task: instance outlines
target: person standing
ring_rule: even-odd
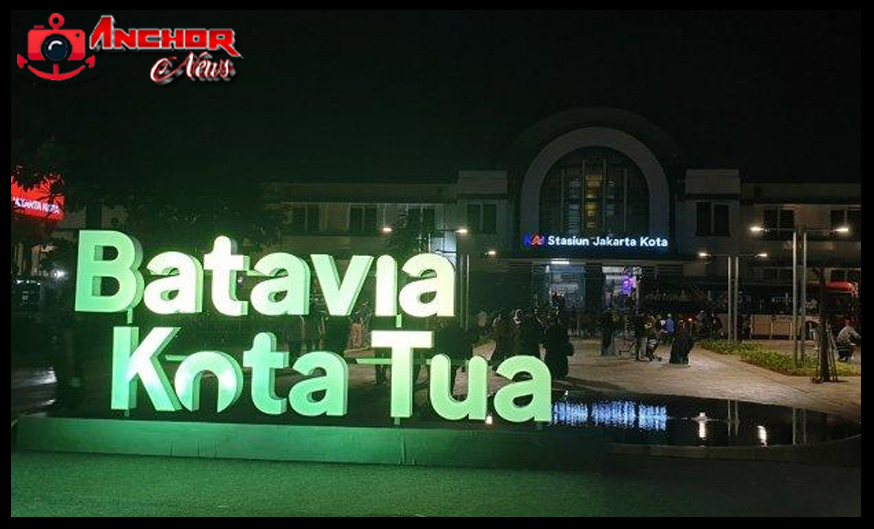
[[[373,330],[390,330],[395,329],[395,317],[380,317],[374,316],[371,321]],[[384,385],[388,383],[389,365],[385,364],[375,364],[375,381],[376,385]],[[391,358],[391,348],[373,348],[374,358],[386,360]]]
[[[325,349],[344,357],[346,349],[349,342],[350,332],[350,321],[348,317],[342,316],[334,316],[327,318],[325,324]]]
[[[512,353],[513,345],[513,327],[509,311],[498,314],[493,323],[493,329],[495,340],[495,348],[490,359],[494,369],[496,369],[498,364],[508,357]]]
[[[543,334],[543,328],[534,314],[527,314],[523,319],[521,329],[521,337],[523,354],[540,358],[540,346]]]
[[[450,394],[454,394],[454,390],[458,371],[464,361],[470,359],[473,354],[472,340],[470,334],[462,329],[455,318],[442,322],[440,328],[434,333],[434,350],[436,354],[443,354],[449,357],[452,362],[450,373]]]
[[[616,330],[616,322],[612,310],[608,309],[603,315],[601,323],[601,331],[602,335],[601,346],[601,356],[615,356],[615,351],[614,334]]]
[[[304,329],[305,323],[303,317],[298,315],[291,315],[289,319],[288,332],[287,338],[289,351],[292,358],[300,357],[304,339]]]
[[[677,330],[676,335],[671,347],[670,364],[685,365],[689,364],[689,355],[694,343],[692,336],[688,331],[686,322],[680,322]]]
[[[633,319],[633,327],[635,343],[634,348],[634,356],[636,361],[641,361],[641,351],[645,349],[646,345],[646,315],[642,312],[638,312]]]
[[[669,312],[665,321],[663,329],[667,343],[672,343],[675,335],[676,329],[676,323],[673,317]]]
[[[545,356],[545,362],[554,381],[565,378],[568,373],[568,350],[571,345],[569,340],[567,328],[564,322],[557,314],[553,314],[548,321],[545,333],[544,343],[546,351]]]
[[[855,345],[861,345],[861,337],[852,326],[850,320],[845,320],[844,327],[839,331],[835,341],[836,346],[839,356],[839,360],[846,362],[850,361],[853,357]]]
[[[303,339],[306,352],[315,351],[321,347],[321,341],[324,334],[324,325],[321,312],[317,309],[307,314],[304,319],[304,334]]]

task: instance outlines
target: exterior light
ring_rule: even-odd
[[[382,233],[384,234],[388,234],[392,233],[393,230],[391,226],[383,226],[381,229]]]
[[[754,233],[762,233],[766,231],[764,227],[757,225],[755,225],[750,227],[750,231]]]
[[[708,418],[705,412],[700,412],[697,418],[693,419],[698,423],[698,435],[699,439],[703,441],[707,439],[707,426]]]
[[[51,274],[54,279],[61,280],[67,277],[67,273],[65,270],[61,269],[54,269]]]
[[[455,232],[459,235],[467,235],[468,233],[468,229],[465,227],[460,227],[455,230]]]
[[[763,447],[768,447],[768,433],[766,427],[759,425],[757,428],[757,433],[758,439],[760,443]]]
[[[492,426],[494,422],[493,417],[491,414],[488,414],[485,419],[485,425],[488,426]]]
[[[554,259],[549,262],[553,265],[569,265],[570,261],[566,259]]]
[[[833,230],[835,233],[842,234],[848,234],[852,231],[851,230],[849,226],[843,226],[836,228]]]
[[[702,251],[698,253],[698,257],[702,259],[704,259],[710,257],[710,254]]]
[[[497,256],[497,250],[491,249],[490,249],[486,251],[486,255],[489,257],[493,257]]]
[[[761,259],[766,259],[768,258],[768,254],[766,252],[762,252],[757,254],[754,256]]]

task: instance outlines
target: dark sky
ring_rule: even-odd
[[[266,13],[63,11],[67,27],[91,31],[101,14],[114,14],[119,28],[164,27],[231,27],[236,31],[237,47],[244,58],[234,60],[238,73],[231,82],[194,82],[183,76],[167,86],[155,86],[147,76],[152,63],[170,52],[98,52],[94,71],[62,84],[39,81],[16,65],[16,54],[26,54],[28,29],[46,22],[52,11],[12,12],[12,138],[31,130],[51,131],[87,167],[133,179],[166,178],[252,178],[416,180],[449,178],[459,169],[492,168],[508,144],[526,127],[553,113],[580,106],[614,106],[638,113],[668,131],[684,147],[695,167],[737,167],[748,180],[860,180],[861,13],[724,13],[542,12],[472,13],[466,12]]]

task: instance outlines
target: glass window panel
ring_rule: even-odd
[[[781,229],[793,229],[795,226],[795,214],[794,210],[787,210],[783,209],[785,210],[780,210],[780,221],[779,219]]]
[[[713,235],[718,236],[729,236],[729,209],[728,205],[722,204],[715,204],[713,213],[714,217]]]
[[[435,212],[434,208],[422,208],[422,230],[425,232],[433,231],[435,226]]]
[[[497,208],[495,204],[487,204],[483,205],[482,214],[482,232],[488,234],[493,234],[497,233],[496,219],[497,215]]]
[[[850,227],[851,233],[849,234],[852,239],[857,240],[861,240],[861,210],[849,210],[847,213],[847,225]]]
[[[355,206],[350,209],[350,214],[349,231],[352,233],[361,233],[363,230],[363,208]]]
[[[712,228],[711,206],[711,202],[698,202],[696,208],[696,236],[710,236]]]
[[[291,228],[294,233],[303,233],[305,230],[305,206],[295,206],[292,208],[291,223]]]
[[[763,217],[764,223],[764,227],[768,229],[774,229],[778,228],[777,215],[777,209],[765,209]]]
[[[374,206],[367,206],[364,211],[363,229],[362,231],[366,233],[375,233],[377,230],[377,208]]]
[[[481,221],[481,206],[478,204],[469,204],[467,208],[467,228],[477,233],[480,229]]]
[[[306,209],[307,218],[306,223],[306,231],[309,233],[319,232],[320,210],[318,205],[309,205]]]

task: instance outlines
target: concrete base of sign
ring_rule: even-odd
[[[22,417],[18,425],[16,447],[25,450],[162,456],[401,465],[568,469],[591,468],[603,460],[608,446],[592,434],[480,429],[428,429],[239,424],[90,419]]]

